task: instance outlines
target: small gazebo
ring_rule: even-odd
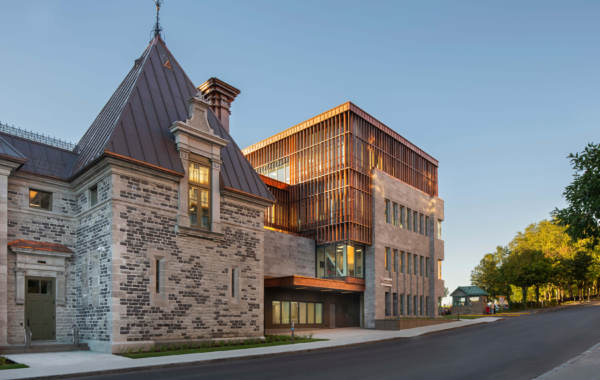
[[[481,314],[485,312],[489,294],[477,286],[460,286],[449,295],[452,297],[452,313],[455,314],[459,313],[462,314]]]

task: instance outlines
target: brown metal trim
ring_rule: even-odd
[[[174,175],[182,177],[186,174],[162,167],[132,158],[132,157],[122,155],[106,150],[105,149],[104,155],[140,165],[144,166],[161,171]]]
[[[232,192],[236,193],[255,199],[263,201],[271,204],[275,202],[273,200],[258,196],[258,195],[253,194],[237,189],[225,186],[222,189]]]
[[[365,282],[361,279],[347,277],[345,280],[323,279],[304,276],[292,275],[292,276],[273,278],[264,278],[264,288],[274,287],[293,288],[297,287],[317,289],[328,290],[348,291],[355,292],[364,292],[365,288]]]

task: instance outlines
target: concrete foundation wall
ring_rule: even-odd
[[[264,254],[265,258],[265,267],[264,271],[266,276],[279,277],[294,275],[299,275],[312,277],[316,277],[316,261],[315,240],[294,235],[270,230],[265,230],[264,240],[265,244]]]

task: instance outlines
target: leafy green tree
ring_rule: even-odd
[[[553,214],[560,224],[566,226],[566,232],[575,240],[580,240],[587,239],[589,248],[597,245],[600,241],[600,144],[589,143],[583,151],[575,154],[571,153],[568,157],[574,170],[573,179],[572,183],[566,187],[563,194],[568,203],[567,207],[563,209],[555,209]]]
[[[502,262],[508,257],[508,251],[506,247],[497,246],[496,252],[484,255],[480,262],[473,270],[471,274],[471,282],[472,284],[480,287],[488,292],[491,298],[496,298],[500,295],[505,295],[510,298],[509,285],[501,269]]]
[[[549,281],[552,268],[550,259],[546,258],[542,251],[529,249],[520,249],[511,253],[502,265],[503,271],[509,283],[513,284],[521,288],[523,302],[525,303],[527,299],[527,291],[530,287],[535,286],[536,294],[536,301],[539,302],[539,287]]]

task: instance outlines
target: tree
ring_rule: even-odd
[[[538,250],[526,249],[520,249],[511,253],[502,265],[502,270],[507,278],[508,282],[521,288],[523,300],[525,304],[527,297],[527,290],[532,286],[536,286],[536,301],[539,302],[539,286],[548,282],[552,268],[550,260],[544,256],[542,252]]]
[[[505,247],[498,246],[495,252],[484,255],[480,262],[473,270],[471,274],[471,283],[482,288],[489,294],[491,298],[496,298],[500,295],[505,295],[510,298],[509,285],[504,275],[500,268],[502,263],[508,256],[508,249]]]
[[[572,152],[568,157],[574,170],[573,179],[572,183],[566,187],[563,194],[569,205],[563,209],[554,209],[553,214],[560,224],[566,226],[566,231],[574,240],[587,239],[589,247],[597,245],[600,241],[600,144],[589,143],[582,152],[573,154]]]

